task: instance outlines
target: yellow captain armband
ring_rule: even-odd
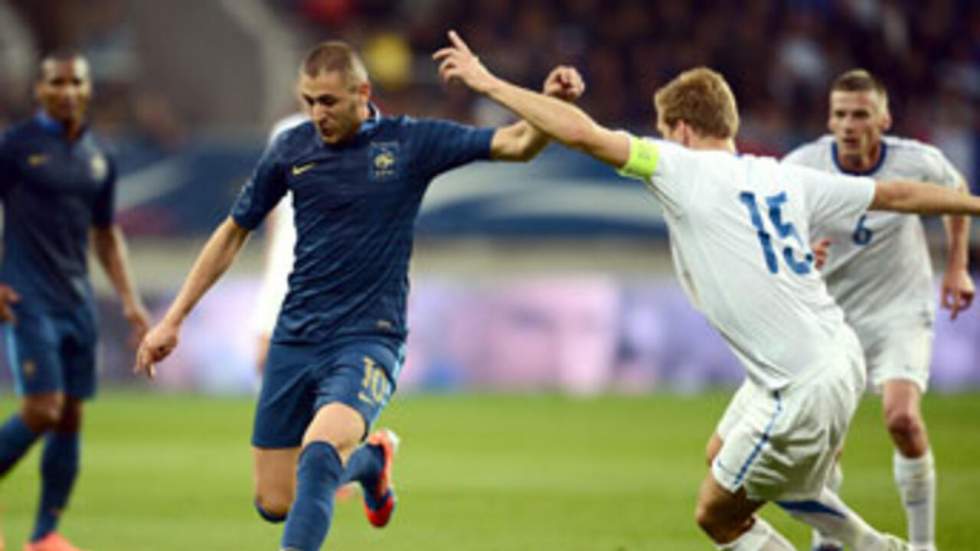
[[[634,136],[630,136],[630,153],[629,158],[626,164],[617,171],[622,176],[643,180],[647,180],[652,177],[657,167],[659,159],[659,150],[656,144],[649,141]]]

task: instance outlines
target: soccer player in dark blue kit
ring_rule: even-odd
[[[96,317],[94,299],[87,268],[87,251],[90,238],[98,259],[123,304],[124,312],[138,339],[147,331],[149,318],[132,284],[123,237],[112,216],[116,174],[114,165],[87,127],[86,115],[92,92],[87,60],[73,53],[56,53],[43,59],[34,92],[41,107],[35,116],[8,131],[0,142],[0,196],[4,209],[3,257],[0,271],[0,310],[17,390],[22,398],[20,410],[0,426],[0,478],[8,472],[37,440],[44,436],[44,447],[41,463],[41,497],[34,532],[24,551],[72,551],[77,549],[55,530],[61,513],[66,506],[79,469],[80,441],[83,401],[94,396],[96,388]]]
[[[312,120],[284,133],[269,146],[234,205],[230,217],[220,225],[205,246],[170,309],[145,338],[137,354],[136,370],[152,377],[156,365],[176,347],[180,326],[197,301],[229,266],[249,234],[288,191],[292,191],[298,237],[289,286],[272,339],[257,407],[252,439],[256,479],[256,506],[263,519],[286,522],[280,547],[287,550],[312,551],[319,549],[329,530],[335,489],[349,481],[361,482],[368,519],[376,526],[385,526],[396,503],[389,475],[396,441],[390,431],[379,431],[360,444],[393,392],[401,366],[406,327],[407,274],[415,220],[423,195],[433,177],[477,159],[527,161],[548,143],[542,134],[523,121],[498,129],[480,129],[443,121],[384,116],[370,102],[371,88],[362,61],[347,44],[327,41],[310,52],[300,68],[298,91]],[[559,66],[546,79],[545,92],[571,101],[585,89],[577,71]]]

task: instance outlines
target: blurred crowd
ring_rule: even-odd
[[[424,92],[412,91],[412,83],[425,87],[436,75],[428,55],[445,43],[445,30],[457,28],[493,71],[530,87],[540,82],[554,63],[574,64],[584,72],[590,88],[582,104],[604,123],[639,129],[651,129],[651,91],[685,68],[702,64],[721,70],[731,82],[744,115],[743,138],[753,149],[780,152],[824,130],[827,87],[836,74],[859,65],[881,76],[890,90],[897,132],[932,140],[971,140],[977,129],[976,113],[980,102],[980,4],[966,0],[937,0],[926,3],[900,0],[772,0],[660,2],[637,0],[481,0],[458,2],[441,0],[367,1],[345,0],[292,0],[273,3],[305,21],[313,36],[349,35],[382,58],[387,51],[409,51],[411,66],[387,67],[385,59],[374,59],[374,72],[386,98],[405,111],[427,110],[479,122],[494,122],[494,110],[468,94],[454,95],[452,101],[428,105]]]
[[[554,64],[573,64],[582,70],[590,87],[582,103],[600,122],[652,133],[651,92],[684,68],[703,63],[720,70],[730,79],[743,112],[742,147],[751,151],[779,153],[824,131],[827,87],[835,75],[857,65],[881,75],[890,90],[896,132],[935,142],[970,176],[977,175],[980,92],[980,3],[968,0],[775,0],[659,2],[638,0],[250,0],[234,4],[238,10],[258,3],[286,30],[297,49],[284,59],[294,63],[305,48],[321,39],[345,38],[361,49],[369,65],[378,100],[387,111],[447,117],[484,124],[498,124],[508,114],[456,86],[444,91],[429,55],[444,44],[446,29],[457,28],[492,70],[523,85],[538,86]],[[176,144],[184,134],[215,124],[222,107],[233,102],[228,93],[207,97],[206,88],[168,86],[156,79],[191,78],[194,72],[179,67],[216,57],[227,60],[238,46],[221,47],[216,26],[208,43],[194,44],[200,58],[184,56],[172,63],[160,57],[160,44],[146,41],[154,27],[186,11],[185,21],[166,35],[175,47],[194,39],[189,34],[195,14],[193,3],[137,20],[132,13],[152,11],[140,0],[0,0],[0,10],[13,10],[28,26],[36,52],[72,45],[92,56],[99,85],[97,119],[110,128],[129,125],[162,144]],[[11,86],[8,64],[0,57],[0,123],[30,110],[29,86],[21,82]],[[172,98],[187,88],[211,104],[200,105]],[[9,53],[10,34],[0,30],[0,53]],[[240,123],[258,129],[272,122],[255,117]],[[249,106],[236,112],[239,118],[259,111]],[[259,40],[272,41],[257,23]],[[277,109],[284,114],[295,107],[284,103]],[[291,88],[290,81],[270,85]],[[256,90],[271,83],[255,83]]]

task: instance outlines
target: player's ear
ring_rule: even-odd
[[[891,129],[893,122],[890,112],[886,107],[883,114],[881,122],[881,129],[884,133]]]
[[[356,93],[363,102],[366,103],[370,101],[371,94],[372,90],[370,82],[364,82],[357,85]]]

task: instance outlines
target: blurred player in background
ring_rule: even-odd
[[[276,321],[283,301],[288,291],[288,277],[294,261],[293,251],[296,241],[296,233],[291,193],[287,192],[286,195],[266,218],[266,250],[262,281],[257,300],[253,321],[257,337],[256,350],[256,366],[259,373],[263,371]],[[309,120],[308,116],[302,113],[296,113],[280,120],[273,126],[269,140],[269,146],[283,133]]]
[[[830,244],[828,259],[821,270],[832,296],[844,311],[848,323],[854,328],[862,345],[871,386],[882,394],[885,423],[896,448],[893,458],[893,472],[907,516],[909,541],[915,551],[935,551],[935,467],[920,406],[921,395],[927,388],[933,338],[934,309],[933,280],[929,249],[919,217],[892,213],[866,213],[855,217],[826,220],[815,226],[810,234]],[[966,193],[967,187],[959,173],[938,149],[918,141],[882,135],[892,126],[886,89],[877,79],[864,70],[850,70],[836,79],[830,91],[829,135],[802,146],[787,155],[784,161],[836,173],[871,176],[875,178],[932,181]],[[973,302],[974,286],[968,270],[969,217],[957,216],[945,219],[947,238],[947,264],[942,283],[941,302],[953,319]],[[815,534],[814,548],[831,551],[842,549],[841,544]],[[843,476],[838,465],[827,483],[838,492]]]
[[[266,151],[232,209],[232,214],[213,234],[163,320],[145,338],[137,355],[137,370],[152,376],[156,365],[176,347],[180,326],[195,304],[229,266],[249,234],[288,191],[292,193],[297,234],[296,257],[266,363],[253,434],[258,511],[267,521],[286,521],[281,545],[284,550],[313,551],[319,549],[329,530],[336,487],[352,479],[362,483],[368,519],[376,526],[385,526],[396,503],[389,477],[396,442],[390,431],[377,431],[364,446],[359,444],[388,401],[398,377],[406,333],[405,306],[414,222],[425,190],[434,176],[479,159],[527,161],[548,144],[545,136],[523,121],[500,129],[479,129],[442,121],[383,116],[370,101],[371,87],[360,57],[344,42],[325,42],[311,51],[302,64],[297,88],[312,120],[283,133]],[[557,68],[544,83],[546,92],[571,100],[582,93],[581,79],[573,69]]]
[[[96,347],[97,325],[94,296],[88,277],[87,254],[90,234],[96,256],[123,304],[124,315],[134,329],[134,341],[142,337],[148,326],[148,316],[131,280],[123,234],[114,222],[115,167],[87,126],[87,112],[92,94],[89,66],[84,57],[73,53],[56,53],[43,59],[35,90],[40,109],[34,117],[8,131],[0,144],[0,195],[4,208],[4,247],[0,278],[0,315],[3,319],[17,391],[22,396],[21,409],[0,427],[0,476],[5,475],[43,434],[45,441],[41,464],[41,497],[34,530],[25,551],[70,551],[76,548],[55,531],[61,514],[67,505],[79,468],[83,401],[94,396],[96,388]]]
[[[444,80],[458,80],[508,108],[555,139],[617,168],[625,175],[642,179],[664,206],[677,273],[690,298],[728,342],[747,370],[747,379],[728,408],[708,449],[712,467],[703,482],[698,500],[697,521],[720,549],[744,551],[793,550],[792,545],[754,513],[768,501],[775,501],[797,518],[861,551],[909,549],[900,539],[877,532],[846,506],[825,484],[866,381],[859,343],[814,266],[808,230],[816,220],[861,213],[867,209],[924,212],[980,213],[980,200],[939,186],[903,181],[882,182],[781,164],[772,159],[735,155],[738,115],[731,89],[719,74],[701,67],[684,73],[656,92],[657,125],[666,140],[647,140],[601,127],[578,108],[506,83],[489,73],[454,32],[449,33],[452,46],[435,53]]]

